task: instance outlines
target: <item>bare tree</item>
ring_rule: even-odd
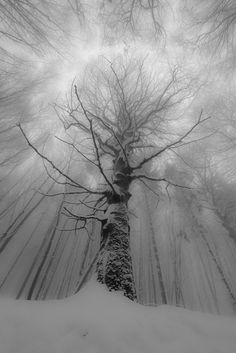
[[[199,1],[191,0],[187,0],[187,7],[191,14],[191,18],[193,22],[193,25],[198,27],[198,31],[200,28],[200,33],[198,37],[198,42],[202,44],[207,44],[211,46],[214,50],[219,50],[226,47],[227,49],[231,50],[235,48],[235,36],[236,14],[236,5],[234,0],[203,0]]]
[[[81,21],[84,14],[82,5],[79,0],[69,0],[62,4],[58,2],[47,0],[38,1],[36,0],[28,0],[24,1],[18,0],[0,0],[0,17],[1,21],[0,28],[0,33],[9,40],[19,44],[23,44],[23,46],[27,46],[37,51],[43,46],[47,46],[56,49],[57,45],[55,38],[55,34],[57,34],[56,40],[58,41],[58,33],[62,33],[65,29],[65,24],[63,20],[66,12],[69,17],[72,13]]]
[[[172,182],[161,175],[151,172],[150,166],[154,164],[157,160],[178,147],[193,142],[190,137],[209,117],[204,118],[202,112],[195,122],[181,126],[181,130],[173,128],[178,124],[177,108],[186,97],[189,86],[184,85],[178,77],[178,69],[174,69],[159,81],[145,69],[145,61],[118,58],[112,62],[104,59],[99,66],[90,65],[80,88],[74,83],[71,94],[64,106],[56,107],[60,119],[65,129],[65,136],[56,136],[60,141],[70,147],[77,155],[79,162],[74,168],[74,173],[68,174],[60,169],[54,162],[32,144],[22,125],[18,125],[29,146],[43,159],[48,175],[61,186],[66,187],[64,191],[56,193],[47,193],[48,198],[64,194],[64,204],[62,208],[62,215],[70,218],[74,223],[75,232],[83,228],[89,235],[89,228],[92,222],[99,222],[101,226],[101,235],[100,248],[95,255],[87,272],[96,264],[97,280],[107,286],[109,290],[119,290],[132,300],[136,300],[136,295],[130,248],[129,200],[132,196],[132,183],[139,181],[152,190],[151,183],[162,183],[172,186],[186,188],[190,187]],[[75,171],[82,168],[87,170],[87,180],[81,181],[76,175]],[[93,182],[88,181],[90,176],[94,177]],[[52,172],[57,173],[57,180]],[[83,279],[77,289],[82,285]]]
[[[129,31],[132,33],[139,34],[148,28],[151,28],[155,38],[160,38],[165,32],[163,25],[164,10],[168,3],[167,1],[159,0],[112,0],[103,0],[100,5],[101,9],[101,13],[103,20],[107,26],[114,29],[114,27],[120,31]]]
[[[197,171],[197,177],[200,184],[202,207],[208,208],[212,210],[216,215],[222,224],[224,228],[228,231],[229,236],[236,242],[235,219],[235,201],[236,195],[232,186],[235,180],[227,181],[227,174],[222,177],[217,169],[214,165],[213,158],[209,158],[205,157],[205,167]]]

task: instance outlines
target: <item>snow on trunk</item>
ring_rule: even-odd
[[[130,231],[127,202],[119,202],[109,205],[108,211],[108,219],[102,230],[101,245],[101,250],[98,257],[97,266],[97,278],[99,282],[105,284],[110,291],[122,291],[124,295],[132,300],[136,300],[136,294],[133,275],[132,262],[130,251]]]

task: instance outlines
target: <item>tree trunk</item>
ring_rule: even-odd
[[[131,254],[130,253],[130,229],[128,215],[128,209],[127,202],[118,201],[120,202],[110,204],[107,211],[108,217],[107,222],[103,225],[101,241],[101,250],[98,257],[97,266],[97,278],[98,282],[105,284],[110,291],[122,291],[126,297],[132,300],[136,300],[136,294],[133,274]]]

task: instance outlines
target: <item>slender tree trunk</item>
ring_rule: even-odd
[[[126,202],[119,202],[110,204],[108,210],[108,221],[103,225],[101,243],[101,250],[98,257],[97,266],[97,280],[101,283],[105,284],[110,291],[122,291],[126,297],[132,300],[136,300],[136,295],[130,250],[130,229],[128,215],[128,207]]]

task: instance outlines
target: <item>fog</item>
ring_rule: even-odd
[[[147,142],[159,149],[187,133],[199,118],[206,120],[180,143],[167,151],[145,167],[152,177],[164,178],[170,182],[136,181],[132,184],[132,196],[129,201],[131,233],[131,249],[138,302],[147,305],[162,305],[164,291],[167,304],[214,313],[234,315],[236,308],[236,177],[235,54],[235,24],[236,12],[231,2],[178,0],[173,4],[162,1],[140,1],[97,0],[93,2],[48,0],[40,1],[28,0],[24,2],[0,0],[1,21],[0,34],[0,166],[0,215],[1,219],[0,258],[0,294],[5,297],[35,299],[58,299],[73,295],[84,278],[88,279],[94,268],[93,260],[100,243],[100,223],[90,222],[88,229],[76,230],[72,221],[62,213],[65,203],[65,190],[70,190],[52,165],[87,187],[97,190],[102,178],[92,163],[84,163],[82,153],[90,153],[91,144],[82,133],[65,131],[67,107],[73,105],[72,99],[75,83],[84,102],[100,89],[106,99],[109,93],[102,91],[103,77],[108,71],[110,63],[121,66],[141,59],[150,92],[165,90],[171,76],[174,82],[171,101],[162,115],[159,135],[147,137]],[[61,140],[66,139],[71,142],[78,141],[80,154]],[[73,199],[73,212],[79,211],[75,203],[81,201],[79,194]],[[147,156],[145,151],[137,154],[136,163]],[[80,203],[79,212],[83,216],[87,209]],[[103,164],[108,170],[110,166],[108,159],[104,159]],[[38,151],[50,160],[51,164],[41,158]],[[128,92],[136,82],[134,77]],[[22,133],[20,126],[28,139]]]

